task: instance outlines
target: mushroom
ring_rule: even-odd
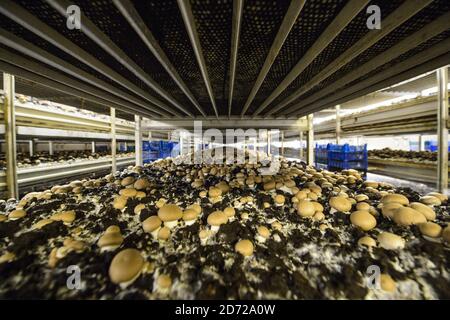
[[[168,227],[164,226],[165,227],[160,228],[157,235],[158,239],[161,240],[165,241],[166,240],[170,237],[170,229]]]
[[[263,243],[270,237],[271,233],[269,229],[267,227],[263,226],[259,226],[257,229],[258,234],[256,236],[256,240],[262,243]]]
[[[358,245],[370,247],[375,247],[376,245],[376,241],[372,238],[368,236],[363,236],[365,237],[361,237],[358,241]]]
[[[436,219],[436,214],[434,210],[430,207],[422,203],[416,202],[412,202],[410,205],[411,208],[416,210],[419,212],[424,215],[427,220],[432,221]]]
[[[111,263],[109,269],[109,276],[112,282],[120,285],[123,289],[134,282],[139,276],[143,268],[144,264],[144,260],[140,252],[136,249],[128,248],[130,249],[125,249],[116,254]]]
[[[297,212],[300,216],[305,217],[310,217],[314,215],[316,210],[312,202],[307,200],[300,200],[297,205]]]
[[[186,209],[183,213],[183,214],[182,218],[186,225],[189,225],[187,226],[194,224],[199,214],[193,209]]]
[[[379,246],[383,248],[388,250],[392,250],[403,249],[405,245],[405,240],[399,236],[395,234],[388,232],[383,232],[378,235],[377,239],[379,243]]]
[[[441,236],[442,230],[441,226],[438,225],[438,224],[431,222],[425,222],[427,223],[423,223],[419,224],[419,230],[421,231],[422,235],[427,236],[433,238],[437,238]]]
[[[236,243],[235,246],[235,251],[241,254],[246,257],[249,256],[251,256],[253,254],[254,248],[253,243],[249,240],[248,240],[244,239],[246,240],[241,240]]]
[[[210,214],[207,218],[207,222],[211,227],[211,231],[213,231],[215,232],[219,230],[221,224],[223,224],[227,223],[228,219],[228,218],[224,212],[220,211],[214,211],[214,212]]]
[[[422,214],[418,211],[408,207],[402,207],[395,210],[393,217],[393,221],[399,225],[404,226],[414,225],[422,223],[424,223],[427,221],[424,215]]]
[[[169,228],[173,228],[174,227],[178,224],[178,220],[182,218],[183,213],[180,207],[174,204],[165,204],[165,205],[161,207],[158,211],[158,217],[163,221],[165,226]]]
[[[74,211],[72,210],[68,211],[66,211],[59,213],[57,213],[51,216],[50,219],[56,221],[62,221],[66,224],[68,224],[72,223],[75,219],[76,215]]]
[[[278,206],[283,206],[285,202],[285,197],[283,195],[279,194],[277,194],[274,198],[275,205]]]
[[[375,228],[376,224],[377,224],[376,220],[373,216],[373,215],[366,211],[356,211],[352,213],[351,212],[350,219],[351,223],[364,231],[367,231],[372,229]]]
[[[162,223],[161,219],[158,216],[154,215],[156,216],[151,216],[144,220],[143,223],[143,230],[148,233],[150,233],[156,240],[157,236],[157,235]]]
[[[12,211],[11,211],[8,216],[9,219],[12,220],[17,220],[26,216],[26,211],[22,209],[17,209]]]
[[[98,241],[98,245],[101,249],[101,251],[112,251],[116,249],[121,245],[123,241],[123,237],[120,232],[120,230],[118,226],[111,226],[106,229],[106,230],[104,234],[100,237]]]
[[[409,202],[408,198],[403,195],[399,194],[389,194],[382,197],[381,201],[383,204],[392,203],[398,203],[402,205],[408,205],[409,203]]]
[[[330,205],[335,211],[348,212],[351,210],[352,204],[349,199],[343,196],[335,196],[330,198],[329,203]]]

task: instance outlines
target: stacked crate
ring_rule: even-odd
[[[354,146],[347,144],[340,145],[334,144],[327,144],[328,152],[328,170],[338,170],[355,169],[359,171],[367,172],[368,166],[368,161],[367,144],[360,146]]]

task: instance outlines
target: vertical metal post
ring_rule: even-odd
[[[116,129],[116,112],[115,108],[110,108],[110,112],[111,140],[111,168],[113,175],[117,170],[117,165],[116,156],[117,150]]]
[[[336,140],[336,144],[340,144],[341,136],[341,127],[340,110],[340,105],[336,105]]]
[[[53,142],[51,141],[48,142],[49,155],[53,155]]]
[[[438,166],[437,179],[438,177],[437,185],[439,192],[446,194],[448,186],[448,114],[449,110],[448,95],[448,67],[443,67],[437,70],[438,94],[438,130],[437,134],[438,138]]]
[[[180,155],[183,155],[183,147],[184,149],[183,140],[183,133],[181,130],[179,133],[179,149]]]
[[[142,147],[142,132],[141,121],[141,117],[137,115],[135,115],[135,150],[136,166],[143,166]]]
[[[284,150],[285,152],[284,147],[284,131],[282,131],[280,132],[281,136],[281,156],[285,157],[284,156]]]
[[[308,126],[307,145],[307,164],[313,166],[314,164],[314,135],[313,118],[313,114],[309,114],[307,118],[308,122]]]
[[[15,93],[15,79],[13,75],[4,73],[3,76],[4,102],[5,139],[6,171],[6,179],[8,198],[19,198],[17,176],[17,168],[16,161],[17,157],[16,142],[16,134],[15,111],[14,101]]]
[[[304,155],[303,154],[303,131],[300,131],[299,136],[300,143],[299,152],[299,158],[302,159],[303,159]]]
[[[271,131],[267,130],[267,155],[270,156],[271,154],[271,145],[270,132]]]
[[[34,147],[33,149],[34,143],[33,145],[33,140],[29,140],[29,155],[30,157],[33,156],[34,152]]]
[[[95,141],[92,141],[91,144],[91,152],[93,155],[96,151],[96,145]]]

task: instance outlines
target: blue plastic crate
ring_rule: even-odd
[[[354,169],[362,171],[367,171],[368,167],[368,158],[367,145],[358,146],[354,146],[347,144],[341,145],[331,144],[327,144],[328,154],[328,158],[327,162],[329,170],[336,169],[334,170]]]

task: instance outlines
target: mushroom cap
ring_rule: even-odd
[[[442,232],[442,237],[445,241],[450,243],[450,225],[447,225]]]
[[[135,178],[133,176],[129,176],[124,178],[121,180],[121,185],[123,186],[127,186],[133,184],[135,182]]]
[[[371,230],[375,227],[377,223],[375,217],[367,211],[356,211],[352,213],[351,212],[350,219],[351,223],[356,226],[365,231]]]
[[[165,274],[161,274],[157,279],[157,283],[159,288],[166,289],[170,288],[172,285],[172,280],[170,276]]]
[[[57,221],[62,221],[66,223],[70,223],[74,221],[76,216],[74,211],[72,210],[68,211],[66,211],[59,213],[57,213],[51,216],[50,219]]]
[[[264,183],[263,187],[265,191],[270,191],[274,189],[275,189],[276,185],[276,182],[274,181],[269,181]]]
[[[424,215],[422,214],[418,211],[408,207],[402,207],[397,209],[394,213],[393,217],[393,221],[399,225],[404,226],[414,225],[422,223],[424,223],[427,221]]]
[[[231,217],[235,215],[235,208],[233,207],[226,207],[223,211],[227,217]]]
[[[259,226],[257,229],[259,235],[265,238],[269,238],[271,233],[269,229],[267,227],[263,226]]]
[[[302,200],[307,198],[308,194],[305,190],[301,190],[297,192],[295,196],[298,200]]]
[[[434,210],[430,207],[422,203],[418,202],[412,202],[410,205],[410,207],[414,209],[424,215],[427,220],[431,221],[436,219],[436,214]]]
[[[3,214],[0,214],[0,222],[6,221],[7,220],[7,216]]]
[[[163,222],[170,221],[178,220],[183,217],[181,216],[183,215],[182,211],[180,207],[174,204],[164,204],[158,211],[158,216]]]
[[[323,205],[318,202],[314,201],[312,203],[314,206],[315,211],[318,212],[323,212],[324,208]]]
[[[131,280],[137,276],[141,271],[144,265],[144,260],[141,254],[138,250],[129,248],[130,249],[125,249],[116,254],[111,263],[109,269],[109,275],[112,282],[116,284],[127,282]]]
[[[208,193],[209,197],[213,198],[218,197],[222,195],[222,190],[220,188],[216,187],[210,187]]]
[[[105,231],[105,233],[113,233],[118,232],[120,233],[121,231],[119,227],[120,226],[114,225],[112,225],[108,227]]]
[[[111,246],[118,246],[122,244],[123,240],[123,236],[118,232],[107,232],[109,233],[105,233],[99,238],[98,242],[98,246],[100,247]]]
[[[282,224],[278,221],[274,221],[273,223],[272,221],[271,227],[275,230],[281,230],[282,228]]]
[[[428,196],[433,196],[437,198],[442,202],[444,202],[448,200],[448,196],[444,194],[436,192],[431,192],[426,195]]]
[[[331,207],[338,211],[345,212],[347,212],[351,210],[352,204],[348,198],[341,196],[335,196],[330,198],[329,203]]]
[[[394,215],[394,214],[397,210],[398,209],[403,207],[403,205],[399,203],[395,202],[391,202],[389,203],[383,204],[381,209],[382,211],[383,216],[392,219]]]
[[[196,203],[194,204],[193,204],[187,207],[187,209],[191,209],[198,213],[199,215],[202,211],[202,209],[200,205]]]
[[[209,235],[209,234],[208,230],[203,229],[203,231],[202,229],[199,233],[199,237],[200,239],[204,239],[208,237]]]
[[[22,209],[14,209],[16,210],[11,211],[8,216],[11,219],[18,219],[24,217],[26,215],[26,211]]]
[[[149,181],[145,178],[141,178],[137,180],[134,183],[133,187],[137,190],[142,190],[150,186],[150,185]]]
[[[360,245],[364,245],[368,247],[375,247],[376,245],[376,241],[372,238],[368,236],[363,236],[358,240],[358,244]]]
[[[275,203],[280,204],[284,204],[285,202],[285,197],[283,195],[279,194],[277,194],[274,198]]]
[[[423,203],[429,205],[435,205],[439,206],[441,205],[441,201],[438,197],[427,195],[429,196],[424,196],[419,199],[421,203]]]
[[[113,202],[113,206],[116,210],[117,209],[121,210],[125,208],[128,200],[128,197],[121,195],[117,197],[116,197]]]
[[[227,223],[228,219],[227,215],[224,212],[220,211],[213,211],[207,218],[207,223],[210,225],[215,226],[219,226],[222,224],[223,224]]]
[[[44,226],[49,224],[55,222],[54,220],[50,219],[43,219],[39,221],[32,226],[31,229],[35,230],[36,229],[40,229],[44,227]]]
[[[433,238],[437,238],[441,236],[442,230],[441,226],[435,223],[431,222],[427,222],[425,223],[419,224],[419,229],[423,235]]]
[[[396,289],[396,283],[389,274],[381,274],[380,277],[380,285],[382,290],[389,292],[394,292]]]
[[[161,226],[162,222],[160,218],[158,216],[154,215],[149,217],[143,221],[143,230],[148,233],[150,233],[152,232]]]
[[[369,197],[367,195],[363,194],[359,194],[355,196],[355,200],[358,202],[360,202],[364,201],[369,200]]]
[[[385,249],[390,250],[402,249],[405,245],[405,240],[401,237],[395,234],[388,232],[383,232],[378,235],[377,239],[379,243],[379,246]]]
[[[182,219],[185,221],[189,221],[194,220],[198,217],[199,214],[193,209],[186,209],[183,213]]]
[[[409,201],[407,197],[401,194],[388,194],[384,196],[383,196],[381,200],[382,203],[385,204],[394,202],[397,203],[404,205],[408,205],[409,203]]]
[[[367,202],[359,202],[358,204],[357,202],[356,208],[357,210],[362,211],[366,211],[370,210],[370,206],[371,207]]]
[[[254,248],[253,244],[250,240],[244,239],[246,240],[241,240],[236,243],[235,246],[235,251],[243,255],[244,256],[250,256],[253,254]]]
[[[162,227],[158,232],[157,237],[158,235],[158,239],[163,240],[167,240],[170,236],[170,229],[167,227]]]
[[[124,188],[126,189],[121,189],[119,192],[120,195],[126,197],[135,197],[137,193],[137,190],[133,188]]]
[[[143,209],[145,208],[145,204],[141,203],[137,205],[136,205],[134,209],[134,213],[136,214],[140,214]]]
[[[309,217],[313,216],[316,210],[312,202],[307,200],[299,200],[298,204],[297,205],[297,212],[300,216],[305,217]]]

